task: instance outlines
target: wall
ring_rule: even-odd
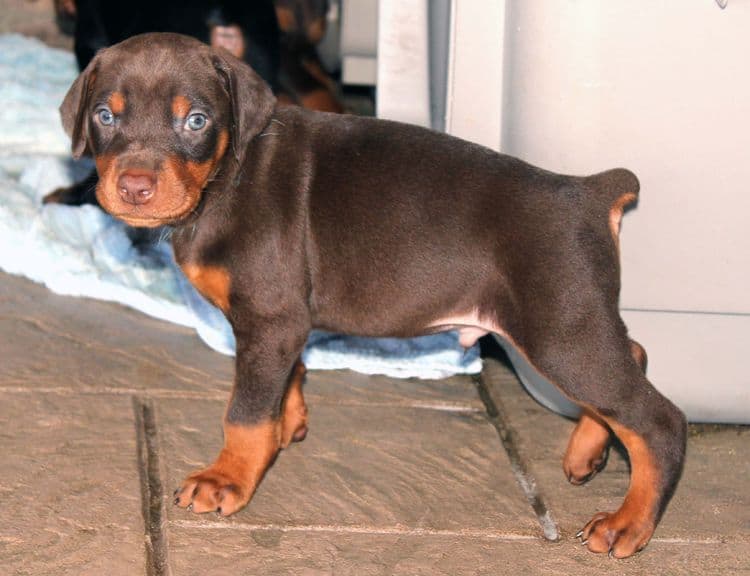
[[[722,11],[713,0],[667,0],[645,3],[622,0],[509,0],[505,2],[478,0],[461,5],[454,24],[448,104],[447,130],[559,172],[588,174],[623,164],[638,174],[642,186],[640,204],[623,219],[622,240],[623,285],[621,306],[632,335],[646,346],[650,356],[649,375],[654,384],[677,402],[695,420],[750,422],[750,377],[743,363],[750,344],[750,245],[746,231],[750,200],[750,82],[747,60],[750,49],[750,2],[736,0]],[[502,103],[499,112],[488,98]],[[473,11],[472,17],[461,18],[463,11]],[[493,73],[503,71],[499,82]]]

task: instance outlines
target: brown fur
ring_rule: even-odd
[[[624,443],[632,462],[631,486],[618,512],[597,514],[582,532],[589,549],[623,558],[647,543],[680,477],[687,430],[683,414],[651,385],[644,373],[645,351],[631,340],[619,314],[619,222],[625,206],[637,200],[638,182],[633,174],[621,168],[586,177],[555,174],[462,140],[404,124],[277,106],[270,90],[254,72],[232,56],[175,34],[138,36],[100,53],[72,87],[60,109],[76,153],[91,149],[102,172],[98,193],[102,206],[127,222],[143,225],[172,224],[175,257],[195,284],[225,311],[237,341],[236,380],[225,418],[225,446],[214,465],[187,478],[177,502],[196,511],[220,508],[226,515],[245,504],[278,451],[308,427],[297,362],[311,328],[369,336],[413,336],[457,327],[466,346],[488,330],[502,335],[544,376],[587,414],[572,436],[566,461],[575,479],[583,480],[607,445],[609,429]],[[157,185],[148,198],[135,206],[113,186],[127,172],[155,174]],[[92,113],[93,101],[115,91],[128,92],[125,107],[112,126],[99,125]],[[209,119],[204,129],[190,130],[174,120],[173,94],[183,95]],[[189,58],[191,67],[178,65]]]

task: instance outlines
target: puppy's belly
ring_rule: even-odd
[[[428,325],[427,329],[432,332],[440,332],[450,330],[456,330],[459,334],[459,342],[462,347],[468,348],[474,345],[479,338],[491,332],[499,334],[504,334],[503,330],[494,322],[487,319],[481,319],[475,311],[462,315],[442,317],[433,322]]]

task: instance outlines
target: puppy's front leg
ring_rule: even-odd
[[[302,384],[305,372],[304,365],[297,359],[306,339],[303,335],[291,335],[286,331],[280,338],[277,333],[274,338],[258,339],[257,331],[251,339],[238,337],[235,384],[224,420],[224,445],[213,465],[188,476],[175,494],[175,505],[188,508],[197,513],[216,511],[222,515],[232,514],[246,505],[280,450],[293,441],[303,439],[307,430],[307,411],[302,394]]]

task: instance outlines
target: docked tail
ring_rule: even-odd
[[[601,200],[601,205],[608,215],[609,226],[615,245],[619,247],[619,238],[620,224],[625,207],[637,201],[640,185],[636,176],[627,169],[617,168],[600,173],[586,178],[587,182],[594,191],[597,198]]]

